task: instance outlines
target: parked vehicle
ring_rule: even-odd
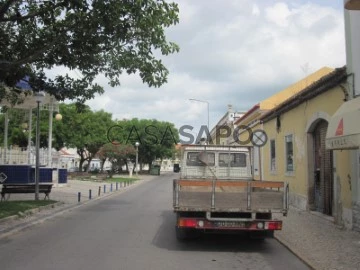
[[[251,237],[258,238],[273,237],[274,231],[282,229],[282,221],[273,217],[273,213],[287,215],[288,207],[288,197],[289,189],[287,183],[278,181],[255,181],[252,174],[251,147],[195,145],[183,145],[180,178],[173,181],[173,208],[177,216],[176,231],[176,236],[180,240],[196,236],[201,232],[247,232]]]

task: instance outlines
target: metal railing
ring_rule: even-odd
[[[20,165],[24,164],[29,165],[35,165],[36,158],[35,151],[35,147],[26,148],[14,147],[10,146],[8,150],[0,147],[0,164],[15,165]],[[48,149],[44,148],[39,148],[40,160],[40,166],[48,166]],[[53,153],[52,158],[52,167],[58,167],[60,157],[57,153]]]

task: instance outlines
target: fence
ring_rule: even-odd
[[[10,146],[9,149],[0,148],[0,164],[19,165],[24,164],[35,165],[36,161],[35,147],[26,148],[14,147]],[[40,166],[48,166],[49,161],[48,158],[49,153],[47,148],[39,148],[39,156]],[[57,168],[59,164],[60,155],[56,152],[52,152],[52,162],[51,167]]]

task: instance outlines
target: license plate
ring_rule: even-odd
[[[229,227],[227,228],[241,227],[241,228],[245,227],[245,223],[244,222],[230,221],[217,221],[213,224],[217,227]]]

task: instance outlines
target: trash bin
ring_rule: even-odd
[[[160,175],[160,166],[158,165],[152,165],[150,169],[150,175]]]
[[[180,172],[180,164],[174,164],[173,169],[174,172]]]
[[[58,183],[67,183],[67,169],[58,169]]]

